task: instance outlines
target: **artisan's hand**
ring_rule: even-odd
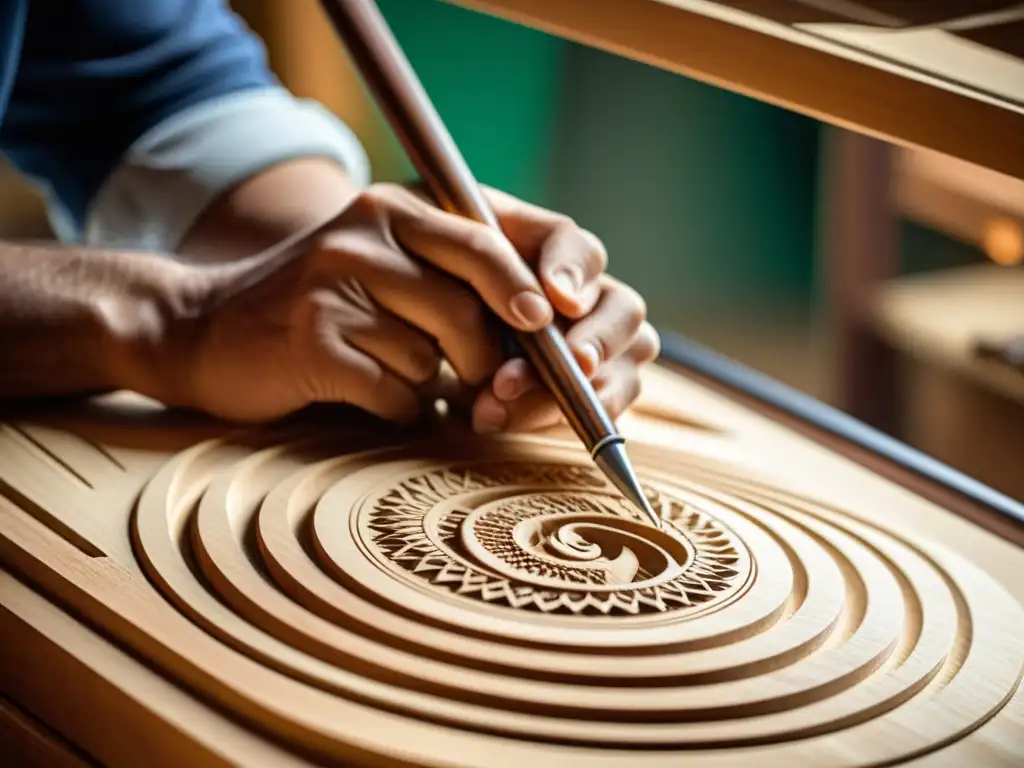
[[[503,193],[487,189],[486,193],[508,239],[536,271],[547,298],[564,321],[565,335],[582,368],[593,383],[602,403],[613,419],[630,406],[640,393],[639,369],[657,357],[660,347],[658,334],[646,320],[646,304],[635,290],[605,273],[608,257],[599,239],[564,216],[536,207]],[[534,430],[563,420],[552,395],[543,387],[524,359],[506,361],[494,375],[491,384],[478,395],[473,410],[473,423],[478,432]]]
[[[178,335],[172,347],[180,370],[189,371],[164,398],[233,420],[273,419],[313,402],[348,402],[389,420],[408,421],[419,415],[423,393],[435,379],[443,355],[466,386],[479,387],[473,420],[479,430],[531,428],[558,417],[557,409],[528,373],[523,361],[502,362],[497,341],[485,318],[484,304],[516,329],[535,331],[552,320],[554,310],[574,322],[566,336],[614,416],[631,403],[638,391],[638,367],[657,355],[658,338],[644,320],[645,307],[635,292],[604,274],[605,255],[596,239],[564,218],[495,192],[487,192],[514,249],[487,227],[441,211],[413,192],[396,185],[378,184],[363,192],[330,224],[288,258],[255,259],[207,272],[214,277],[210,305]]]

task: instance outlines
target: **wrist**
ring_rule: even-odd
[[[102,358],[107,377],[114,388],[131,390],[170,406],[187,406],[191,404],[190,381],[195,340],[214,291],[216,269],[176,261],[160,256],[145,254],[113,254],[115,258],[131,259],[131,279],[125,289],[94,303],[94,317],[102,340]]]

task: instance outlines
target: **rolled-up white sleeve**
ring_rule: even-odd
[[[174,252],[203,210],[220,195],[243,180],[281,162],[302,157],[319,156],[336,160],[360,187],[370,183],[370,166],[365,150],[351,129],[319,103],[298,99],[281,86],[243,91],[197,104],[162,121],[135,141],[99,190],[88,211],[83,231],[77,239],[94,246]]]

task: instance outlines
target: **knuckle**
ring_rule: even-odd
[[[378,182],[367,187],[359,193],[358,199],[362,204],[370,206],[376,210],[389,207],[394,201],[401,190],[401,186],[388,182]]]
[[[506,262],[508,255],[504,242],[503,235],[489,227],[475,224],[468,228],[465,237],[465,245],[469,250],[498,262]]]
[[[589,230],[585,229],[579,229],[580,236],[585,243],[587,256],[589,263],[588,265],[594,274],[598,274],[602,273],[606,270],[608,263],[608,255],[607,250],[602,240]]]
[[[330,294],[324,290],[314,289],[301,292],[291,305],[291,326],[293,330],[304,335],[311,333],[321,336],[329,325],[329,316],[333,306]]]
[[[383,185],[372,185],[359,193],[349,208],[355,214],[370,217],[375,217],[386,211],[388,204],[388,198],[387,191],[381,188]]]
[[[575,221],[570,218],[560,216],[558,224],[550,231],[549,242],[558,241],[565,244],[566,249],[562,252],[582,269],[587,279],[591,280],[601,275],[605,271],[608,261],[608,255],[604,244],[593,232],[577,225]]]
[[[552,229],[553,233],[560,233],[571,234],[578,233],[583,231],[571,216],[560,212],[545,211],[546,217],[550,217]]]
[[[630,286],[622,284],[623,296],[623,302],[626,316],[634,333],[641,328],[646,319],[647,313],[647,303],[641,294]]]
[[[646,338],[649,346],[646,358],[649,361],[657,358],[661,353],[661,342],[660,335],[654,327],[649,324],[645,324]]]
[[[413,345],[409,360],[411,377],[416,384],[423,384],[432,380],[438,375],[440,367],[440,355],[427,343]]]
[[[640,332],[647,318],[647,303],[640,293],[628,285],[609,276],[605,276],[602,282],[604,292],[603,311],[607,313],[606,322],[614,320],[614,325],[617,334],[623,334],[633,338]]]
[[[350,204],[343,215],[350,217],[348,223],[366,226],[385,232],[390,230],[390,222],[396,212],[401,208],[409,208],[402,204],[408,199],[400,185],[382,182],[372,185],[362,190]]]
[[[628,319],[630,328],[633,330],[634,334],[642,327],[646,317],[646,310],[644,306],[633,306],[628,312]]]
[[[337,274],[339,266],[350,265],[358,265],[371,259],[372,239],[365,237],[366,227],[354,226],[349,225],[333,228],[318,236],[304,256],[306,260],[307,271],[321,276]]]

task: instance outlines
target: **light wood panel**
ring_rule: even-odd
[[[666,369],[653,369],[642,402],[622,422],[634,460],[664,526],[651,528],[613,493],[566,431],[484,440],[449,422],[409,434],[334,410],[317,410],[266,428],[237,430],[195,418],[189,422],[129,394],[99,398],[87,407],[8,413],[0,436],[0,628],[6,641],[1,670],[8,695],[106,764],[225,764],[507,765],[612,766],[874,765],[909,762],[1012,765],[1024,758],[1020,680],[1024,665],[1023,550],[756,412]]]
[[[944,29],[879,29],[849,24],[801,23],[802,15],[786,23],[772,19],[771,2],[746,2],[741,10],[726,3],[687,0],[447,0],[772,103],[848,129],[903,146],[937,151],[1022,179],[1024,173],[1024,60],[961,38]]]
[[[67,746],[59,736],[5,699],[0,699],[0,755],[10,756],[17,755],[19,759],[19,768],[90,768],[88,763],[71,748]]]

